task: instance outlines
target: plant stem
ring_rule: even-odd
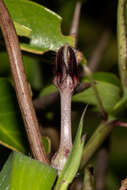
[[[4,0],[0,0],[0,23],[1,27],[4,37],[9,57],[12,75],[14,80],[16,93],[24,122],[28,137],[28,138],[30,145],[34,158],[38,160],[47,164],[49,163],[49,162],[46,155],[45,150],[42,143],[42,140],[40,132],[39,127],[35,113],[33,106],[32,101],[30,94],[30,92],[26,78],[26,76],[24,70],[21,53],[18,40],[14,26],[10,16],[6,7],[3,1]]]
[[[113,125],[112,125],[108,122],[102,122],[96,130],[92,136],[87,143],[84,149],[83,154],[83,155],[81,163],[81,168],[83,168],[87,163],[93,155],[97,150],[102,143],[103,143],[105,139],[110,133],[114,127]]]
[[[127,68],[126,70],[127,56],[127,41],[126,32],[125,15],[125,10],[126,0],[119,0],[118,7],[117,24],[117,30],[118,46],[118,57],[119,65],[119,69],[121,80],[122,85],[124,93],[126,93],[127,91],[127,70],[126,72]]]
[[[111,123],[111,124],[116,127],[116,126],[123,127],[127,127],[127,122],[123,122],[118,120],[116,120]]]
[[[57,169],[58,169],[58,174],[60,174],[60,173],[63,168],[65,164],[67,159],[68,159],[69,153],[71,152],[72,146],[72,141],[71,124],[71,106],[72,90],[69,89],[69,88],[64,88],[61,93],[60,91],[61,108],[61,130],[60,141],[60,145],[58,150],[56,154],[53,156],[52,161],[52,166]]]
[[[75,9],[73,17],[72,24],[70,30],[70,35],[74,35],[75,39],[75,46],[76,48],[77,41],[77,37],[79,22],[80,14],[82,2],[79,0],[76,2],[76,4]]]
[[[64,89],[62,93],[60,93],[61,101],[61,131],[60,144],[60,148],[64,147],[66,148],[67,146],[70,150],[67,151],[70,151],[71,150],[72,146],[72,141],[71,126],[71,104],[72,92],[67,89]]]

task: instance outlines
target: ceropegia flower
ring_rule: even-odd
[[[62,46],[58,51],[56,57],[56,75],[54,79],[54,83],[58,89],[60,93],[61,103],[61,130],[60,145],[58,150],[55,154],[52,159],[52,166],[58,169],[58,174],[62,170],[70,152],[72,147],[72,143],[71,124],[71,108],[72,94],[78,83],[78,79],[77,62],[75,51],[73,48],[68,45],[64,45],[66,46]]]

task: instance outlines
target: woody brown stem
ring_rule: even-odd
[[[39,127],[35,113],[33,106],[31,97],[25,73],[20,49],[18,39],[12,20],[6,7],[3,1],[4,0],[0,0],[0,23],[3,34],[5,40],[6,46],[8,52],[10,63],[12,75],[14,80],[16,93],[24,122],[28,138],[30,145],[34,158],[46,164],[50,163],[49,162],[46,155],[45,150],[42,143],[42,140],[40,132]]]

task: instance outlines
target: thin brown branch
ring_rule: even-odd
[[[75,38],[75,46],[76,48],[77,41],[77,37],[79,22],[80,14],[82,2],[81,1],[77,1],[74,12],[72,23],[70,30],[70,35],[73,35]]]
[[[89,62],[89,67],[92,72],[95,72],[97,69],[99,64],[102,57],[107,44],[108,44],[110,37],[110,32],[109,30],[105,30],[102,34],[97,45],[94,50],[90,59],[88,62]]]
[[[12,20],[6,7],[3,1],[4,0],[0,0],[0,23],[3,34],[5,40],[6,46],[8,52],[10,63],[12,74],[14,80],[16,93],[17,95],[18,101],[21,111],[28,137],[30,145],[34,158],[46,164],[50,163],[49,162],[46,155],[45,150],[42,143],[42,140],[40,132],[39,127],[35,113],[32,102],[29,89],[24,70],[21,53],[18,40],[14,26]]]

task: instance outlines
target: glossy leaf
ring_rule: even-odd
[[[36,160],[34,160],[29,157],[22,155],[24,154],[13,152],[15,153],[12,153],[7,161],[4,166],[0,174],[0,189],[3,190],[19,190],[23,189],[28,190],[40,190],[44,189],[49,190],[51,189],[53,185],[57,174],[56,170]]]
[[[17,33],[19,36],[30,37],[32,30],[29,28],[16,22],[14,22],[14,23]]]
[[[120,95],[121,91],[119,86],[118,85],[118,80],[119,79],[115,80],[115,77],[111,77],[111,75],[107,73],[108,74],[103,75],[103,80],[99,74],[99,78],[96,74],[95,77],[95,79],[94,76],[93,74],[93,78],[96,82],[96,86],[101,99],[105,110],[108,112],[111,112],[112,109],[115,105],[120,99]],[[73,96],[73,101],[78,102],[82,102],[90,104],[96,106],[97,109],[99,109],[98,102],[92,87],[88,88],[90,89],[85,90],[82,92]],[[83,80],[86,81],[86,78]],[[108,78],[109,75],[109,80]]]
[[[81,138],[83,127],[83,120],[86,109],[85,109],[83,113],[80,121],[79,126],[75,140],[72,150],[61,173],[59,177],[56,185],[55,190],[66,190],[68,186],[72,181],[76,174],[79,168],[80,162],[82,156],[83,148],[85,140],[84,138]]]
[[[0,144],[17,151],[25,152],[25,146],[26,148],[25,141],[27,142],[26,138],[25,137],[24,127],[19,110],[18,103],[17,105],[15,93],[8,80],[0,78]]]
[[[6,5],[12,17],[13,21],[28,28],[32,31],[30,37],[28,38],[28,42],[21,43],[21,48],[26,51],[36,53],[44,53],[45,51],[52,50],[58,50],[58,48],[67,43],[71,44],[70,45],[74,46],[74,37],[70,36],[64,36],[61,32],[60,25],[62,20],[60,16],[48,9],[36,3],[31,1],[21,0],[5,0]],[[19,35],[19,31],[17,27],[17,32]]]
[[[23,122],[21,117],[20,110],[18,104],[16,100],[15,92],[10,83],[7,79],[1,78],[0,79],[0,144],[9,148],[13,150],[23,152],[23,153],[28,151],[27,149],[28,147],[26,146],[27,140],[25,134],[25,130]],[[51,150],[51,143],[49,138],[43,136],[42,139],[45,149],[47,154],[49,154]]]

